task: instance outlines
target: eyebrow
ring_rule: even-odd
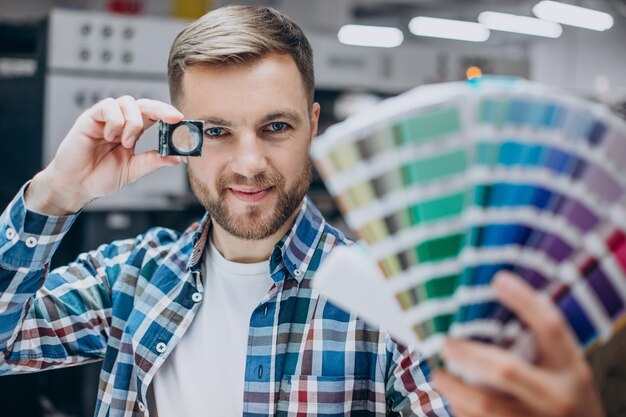
[[[220,126],[228,127],[232,127],[233,125],[232,123],[226,120],[218,118],[208,117],[200,117],[200,120],[204,121],[204,123],[209,124]]]
[[[278,119],[287,119],[295,123],[301,121],[300,115],[296,112],[288,110],[283,110],[281,111],[273,112],[266,115],[261,121],[262,124]]]
[[[261,119],[260,123],[264,124],[277,119],[287,119],[294,123],[302,121],[299,113],[293,111],[287,110],[281,110],[279,111],[273,112],[266,115]],[[228,127],[233,127],[233,123],[227,120],[209,116],[198,118],[203,121],[207,124],[212,124],[212,125]]]

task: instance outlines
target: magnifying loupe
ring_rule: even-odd
[[[184,120],[180,122],[171,124],[159,120],[159,154],[162,156],[176,155],[177,156],[201,156],[203,140],[203,135],[204,125],[203,121],[193,120]]]

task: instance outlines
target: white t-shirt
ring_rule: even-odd
[[[188,417],[241,416],[243,412],[244,374],[251,313],[265,296],[272,284],[269,271],[269,261],[251,264],[237,263],[226,260],[209,241],[203,268],[203,277],[205,288],[203,300],[196,317],[174,350],[156,374],[153,383],[153,400],[150,405],[150,417]]]

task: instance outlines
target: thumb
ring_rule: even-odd
[[[153,150],[151,151],[145,152],[138,154],[132,156],[129,162],[129,175],[128,182],[130,183],[134,182],[140,178],[156,171],[161,168],[168,166],[175,166],[182,162],[182,157],[176,156],[169,156],[163,157],[159,155],[158,151]]]

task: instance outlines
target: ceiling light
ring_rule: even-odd
[[[608,30],[612,27],[614,22],[613,18],[610,14],[590,9],[558,2],[554,1],[541,1],[533,7],[533,13],[541,19],[547,20],[564,24],[593,30],[602,31]]]
[[[412,19],[409,24],[409,28],[412,33],[418,36],[422,36],[440,38],[451,39],[475,42],[484,42],[490,37],[490,31],[479,23],[419,16]]]
[[[552,38],[558,38],[562,33],[562,27],[557,23],[550,21],[543,20],[531,17],[496,12],[486,11],[480,14],[477,21],[491,30],[503,31]]]
[[[400,29],[393,27],[370,26],[362,25],[344,25],[339,30],[337,36],[339,41],[344,44],[350,45],[391,48],[401,45],[404,39],[403,33]]]

